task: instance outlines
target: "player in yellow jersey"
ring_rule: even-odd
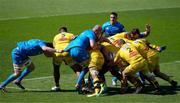
[[[64,53],[55,53],[54,57],[53,58],[53,65],[54,71],[53,75],[54,75],[55,86],[51,88],[53,89],[50,90],[55,91],[60,91],[59,81],[60,77],[60,73],[59,69],[61,65],[62,62],[65,62],[66,65],[69,65],[76,73],[78,77],[80,70],[81,72],[81,66],[78,66],[80,65],[74,63],[73,59],[69,56],[67,52],[62,52]],[[66,47],[69,43],[75,36],[74,34],[70,33],[67,32],[67,28],[65,27],[61,27],[59,30],[59,34],[56,35],[53,40],[53,44],[54,48],[59,48],[57,49],[62,50],[66,48]]]
[[[166,80],[167,81],[171,84],[173,88],[176,88],[177,84],[177,82],[171,79],[170,78],[169,76],[164,73],[163,74],[160,70],[159,61],[158,53],[159,49],[157,49],[157,51],[149,47],[150,43],[145,39],[136,39],[136,40],[131,43],[131,44],[135,46],[139,52],[148,62],[148,64],[150,71],[154,73],[154,74],[162,79]],[[156,48],[159,48],[157,45]]]
[[[119,50],[119,48],[114,46],[115,45],[110,44],[106,42],[104,42],[100,44],[104,47],[101,48],[101,52],[103,53],[105,59],[105,63],[104,63],[102,71],[100,73],[102,76],[108,71],[120,81],[122,80],[122,77],[121,72],[123,69],[124,68],[129,65],[127,62],[122,62],[124,61],[119,62],[120,65],[111,66],[111,62],[114,61],[114,58],[116,54]],[[140,80],[138,79],[140,78],[132,77],[128,77],[128,79],[137,89],[142,87],[142,84]]]
[[[149,72],[148,66],[148,62],[144,58],[133,45],[129,43],[124,43],[126,42],[122,39],[118,40],[120,41],[119,43],[120,49],[116,55],[115,60],[114,58],[114,62],[116,65],[120,64],[121,61],[124,61],[128,63],[129,64],[122,72],[123,80],[123,84],[126,85],[127,83],[127,76],[132,76],[137,72],[141,71],[148,79],[153,85],[157,91],[157,92],[161,92],[159,86],[158,82],[156,80],[153,75]]]
[[[145,30],[144,32],[140,32],[139,29],[135,28],[133,28],[131,32],[126,32],[118,33],[110,37],[107,38],[113,43],[111,44],[113,44],[118,47],[117,41],[118,43],[119,39],[128,39],[126,40],[130,39],[129,40],[136,38],[134,37],[138,38],[142,38],[146,37],[150,34],[151,28],[150,30],[150,26],[151,25],[147,24],[146,23]]]

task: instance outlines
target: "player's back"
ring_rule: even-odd
[[[120,55],[121,58],[130,64],[136,63],[142,60],[144,60],[144,59],[138,51],[132,44],[128,43],[127,43],[123,45],[118,52],[117,55]]]
[[[17,45],[21,53],[21,55],[33,56],[36,55],[44,53],[43,52],[41,47],[45,46],[46,45],[45,41],[40,40],[36,39],[33,39],[31,40],[19,42],[18,41]]]
[[[95,33],[91,30],[86,30],[83,32],[70,42],[66,49],[64,50],[67,51],[71,48],[74,47],[79,47],[85,49],[89,48],[90,47],[90,43],[89,40],[92,39],[90,40],[95,40],[96,38]]]
[[[118,44],[117,44],[119,40],[120,39],[124,39],[126,37],[126,33],[128,32],[121,32],[123,33],[118,33],[112,36],[108,37],[109,40],[117,47],[118,47]]]
[[[134,45],[136,47],[139,52],[144,58],[148,58],[149,57],[157,54],[157,52],[150,48],[147,44],[147,43],[146,39],[138,39],[134,41],[133,40],[132,45]]]
[[[119,48],[114,46],[115,45],[110,44],[106,42],[102,42],[101,45],[102,45],[111,52],[115,54],[118,52]]]

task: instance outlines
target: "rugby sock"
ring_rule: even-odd
[[[25,71],[24,69],[20,76],[15,80],[18,82],[19,82],[26,76],[31,72],[30,70],[26,68]]]
[[[169,76],[161,72],[155,73],[155,75],[159,77],[160,77],[160,78],[165,80],[169,82],[170,83],[172,81]]]
[[[145,79],[143,74],[140,72],[139,73],[140,78],[143,84],[144,82],[145,84]]]
[[[14,74],[11,74],[1,85],[1,87],[4,87],[17,78]]]
[[[93,81],[94,81],[94,84],[95,94],[98,94],[99,93],[101,88],[100,83],[100,81],[98,77],[95,77]]]
[[[111,80],[116,82],[118,80],[117,77],[113,76],[112,78],[113,79]]]

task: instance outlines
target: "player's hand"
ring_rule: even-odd
[[[166,50],[167,47],[165,46],[161,46],[158,48],[158,52],[162,52],[162,51]]]
[[[146,23],[145,28],[146,31],[151,29],[151,27],[148,23],[147,25]]]
[[[63,53],[65,51],[63,50],[56,50],[57,53]]]

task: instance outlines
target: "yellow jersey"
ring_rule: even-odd
[[[132,45],[136,47],[139,52],[143,57],[147,59],[148,58],[152,56],[157,55],[158,52],[150,48],[149,47],[147,44],[148,43],[146,39],[136,39],[136,40],[131,42]]]
[[[118,47],[118,40],[121,39],[126,38],[126,36],[127,32],[121,32],[123,33],[118,33],[112,36],[108,37],[108,38],[112,43],[114,45]]]
[[[103,45],[107,50],[108,48],[108,52],[109,51],[116,54],[118,52],[119,48],[114,46],[115,45],[110,44],[106,42],[102,42],[101,45]]]
[[[114,60],[115,64],[118,64],[121,60],[125,61],[129,64],[132,64],[137,63],[142,60],[144,60],[144,59],[138,51],[133,45],[129,43],[126,43],[123,45],[122,46],[119,51],[118,51]]]
[[[64,50],[70,42],[75,36],[75,35],[71,33],[63,32],[64,33],[60,33],[55,36],[53,40],[53,45],[55,49],[60,50]],[[69,53],[65,52],[63,53],[55,53],[56,56],[65,56]]]

